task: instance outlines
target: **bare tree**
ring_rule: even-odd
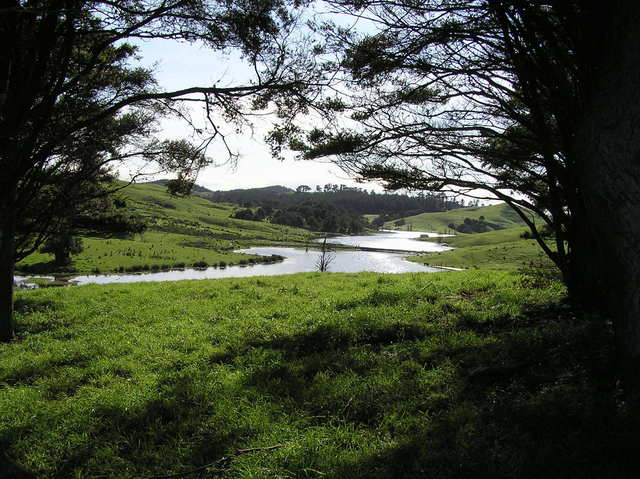
[[[335,253],[327,244],[327,238],[325,237],[322,244],[318,258],[316,262],[316,267],[317,271],[322,272],[328,271],[329,266],[335,259]]]

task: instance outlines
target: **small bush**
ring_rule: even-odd
[[[541,257],[536,261],[532,261],[518,271],[522,274],[521,281],[522,286],[527,288],[540,289],[548,287],[551,284],[555,282],[561,281],[561,275],[560,271],[552,261],[545,257]]]

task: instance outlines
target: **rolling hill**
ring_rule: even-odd
[[[102,272],[123,271],[132,272],[198,265],[225,265],[257,260],[257,257],[236,253],[232,250],[252,245],[275,244],[301,244],[307,242],[314,235],[307,230],[263,222],[242,220],[229,217],[238,209],[236,205],[217,203],[195,196],[180,198],[169,195],[164,186],[153,184],[132,184],[123,189],[122,194],[127,200],[127,207],[146,221],[147,229],[144,233],[131,237],[107,238],[83,237],[84,251],[73,258],[73,265],[62,269],[69,272]],[[17,271],[42,273],[62,270],[53,266],[53,255],[37,252],[17,264]]]
[[[523,220],[507,205],[503,203],[495,205],[455,209],[443,212],[425,213],[396,220],[385,223],[385,228],[394,229],[434,232],[438,232],[442,233],[450,230],[449,224],[460,225],[467,218],[474,220],[479,220],[481,216],[484,217],[484,221],[489,224],[497,225],[500,227],[495,229],[510,228],[524,225]],[[395,223],[404,221],[403,225],[397,228]]]

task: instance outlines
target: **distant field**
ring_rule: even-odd
[[[546,257],[538,245],[532,239],[484,245],[464,247],[439,253],[431,253],[408,257],[409,260],[428,265],[472,269],[517,270],[532,262],[547,261]]]
[[[441,238],[428,238],[427,241],[438,242],[442,241],[448,245],[457,248],[473,246],[493,245],[500,243],[515,241],[519,241],[522,239],[521,235],[529,229],[525,227],[514,227],[501,230],[497,230],[484,233],[479,233],[464,235],[457,235],[453,237]]]
[[[508,228],[523,225],[522,221],[515,211],[505,204],[499,204],[488,206],[456,209],[444,212],[427,213],[423,213],[419,215],[403,218],[406,224],[400,227],[401,230],[408,230],[434,232],[444,232],[449,230],[449,223],[459,224],[463,223],[465,218],[469,218],[477,220],[483,215],[486,222],[497,224],[504,228]],[[385,223],[385,228],[395,229],[395,222],[399,220],[396,220]]]
[[[252,245],[275,244],[301,244],[313,238],[313,234],[306,230],[268,223],[235,219],[230,217],[238,207],[234,205],[215,203],[199,197],[177,198],[168,194],[163,186],[146,184],[128,186],[123,192],[128,199],[128,207],[144,218],[148,226],[147,231],[132,238],[102,238],[84,237],[83,241],[85,250],[72,258],[74,263],[67,269],[73,272],[112,272],[117,270],[138,271],[161,267],[168,268],[190,266],[196,263],[212,265],[221,263],[234,264],[257,257],[235,253],[232,250]],[[53,264],[53,255],[36,252],[17,265],[18,271],[48,272],[56,269]]]
[[[151,229],[166,232],[182,234],[217,241],[223,246],[231,241],[244,241],[242,240],[277,242],[302,242],[313,236],[307,230],[268,223],[236,219],[229,216],[240,207],[231,204],[215,203],[199,197],[177,198],[168,194],[164,186],[144,184],[127,187],[124,192],[130,200],[131,208],[146,219]]]
[[[517,270],[527,266],[532,263],[541,264],[552,264],[535,240],[524,239],[520,236],[527,229],[522,227],[516,227],[483,233],[456,236],[444,239],[446,244],[457,249],[443,252],[422,254],[409,257],[408,260],[431,266],[440,266],[469,269]],[[437,241],[433,237],[430,241]]]

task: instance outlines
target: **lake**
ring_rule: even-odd
[[[345,236],[328,238],[327,242],[351,246],[357,246],[390,251],[363,251],[355,250],[335,251],[331,253],[333,258],[327,271],[352,273],[365,271],[384,273],[434,272],[443,270],[407,261],[404,257],[406,253],[393,252],[399,250],[410,252],[443,251],[451,248],[435,243],[416,240],[425,232],[384,232],[366,236]],[[73,285],[93,284],[153,282],[200,279],[213,279],[234,277],[267,276],[317,271],[317,264],[320,254],[317,249],[306,249],[275,247],[251,247],[237,252],[266,256],[277,255],[285,257],[284,261],[271,264],[261,264],[237,266],[231,266],[224,268],[188,269],[136,274],[108,274],[75,276],[72,280]],[[15,276],[15,280],[19,284],[29,277]]]
[[[452,248],[434,242],[417,240],[422,236],[437,237],[449,237],[453,235],[444,235],[433,233],[414,231],[398,231],[384,230],[381,232],[369,235],[328,237],[326,242],[328,243],[383,250],[415,252],[435,252],[448,250]],[[318,243],[324,240],[319,238]]]

